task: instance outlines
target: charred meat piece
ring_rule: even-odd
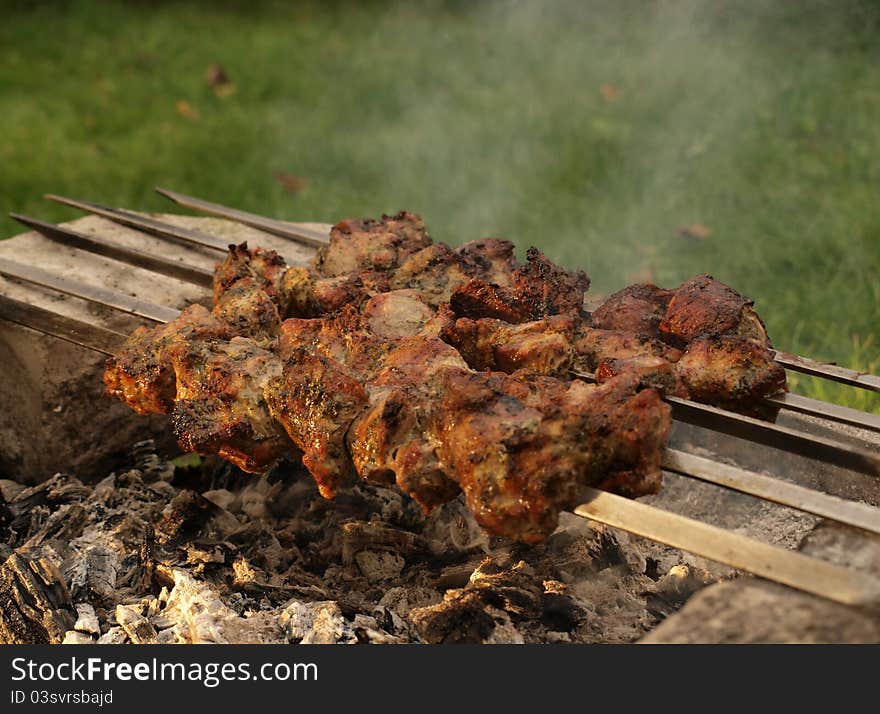
[[[182,449],[206,455],[218,454],[249,473],[264,473],[294,447],[287,435],[271,415],[263,397],[267,382],[282,373],[282,364],[278,357],[248,338],[236,337],[228,342],[178,342],[168,349],[177,384],[177,394],[171,413],[174,430]]]
[[[277,304],[261,286],[255,278],[247,277],[237,281],[221,293],[214,306],[212,313],[219,319],[231,326],[235,334],[249,337],[262,342],[273,339],[277,335],[280,324],[280,317]]]
[[[569,313],[580,313],[583,307],[584,294],[591,282],[583,271],[570,272],[556,265],[534,247],[527,251],[527,263],[515,269],[512,274],[510,286],[506,287],[475,278],[454,290],[450,298],[450,303],[457,317],[492,318],[511,323],[520,323],[539,319],[546,316]]]
[[[129,337],[119,353],[107,360],[104,375],[107,394],[121,400],[139,414],[164,414],[170,410],[176,393],[175,377],[168,355],[169,348],[176,344],[195,344],[202,341],[228,340],[235,334],[230,326],[199,305],[193,305],[183,310],[180,316],[169,323],[149,328],[140,326]]]
[[[625,359],[645,357],[661,357],[668,361],[677,361],[681,355],[680,351],[659,340],[644,334],[636,334],[613,330],[606,330],[580,325],[576,331],[574,347],[576,367],[580,369],[595,370],[602,361],[608,359]]]
[[[290,438],[303,452],[303,463],[316,480],[322,497],[333,498],[337,489],[355,472],[345,444],[345,436],[352,422],[367,405],[367,395],[361,383],[347,374],[342,365],[329,358],[300,349],[291,353],[283,365],[281,374],[271,377],[266,383],[264,394],[270,413],[284,428]]]
[[[690,396],[676,369],[676,364],[669,361],[659,356],[643,356],[624,359],[603,359],[595,369],[595,377],[599,383],[603,383],[612,378],[624,375],[630,375],[637,379],[640,388],[655,388],[661,395],[689,398]]]
[[[592,314],[592,325],[600,329],[613,330],[648,335],[659,338],[659,326],[666,313],[673,291],[660,288],[650,283],[643,283],[629,286],[613,294],[597,309]]]
[[[703,337],[692,341],[676,366],[678,376],[693,400],[711,404],[758,416],[767,416],[767,409],[762,403],[762,398],[785,391],[786,377],[784,368],[777,363],[768,348],[752,339],[735,335],[721,335],[713,337]],[[770,416],[776,411],[771,409]]]
[[[520,369],[546,374],[565,376],[572,366],[572,349],[575,319],[568,315],[559,315],[515,325],[489,318],[476,319],[460,318],[444,324],[440,336],[459,351],[471,368],[479,370],[492,370],[510,373]]]
[[[287,267],[285,261],[274,251],[260,248],[249,249],[247,243],[231,244],[226,259],[215,267],[213,286],[213,295],[215,304],[219,301],[223,293],[240,280],[249,279],[253,281],[253,285],[266,292],[278,306],[283,308],[278,290]]]
[[[382,368],[366,386],[370,396],[370,405],[353,424],[348,436],[348,446],[357,471],[362,478],[383,483],[393,483],[427,509],[446,502],[461,491],[455,480],[439,460],[436,441],[431,437],[437,405],[442,396],[438,392],[437,373],[467,371],[467,366],[455,349],[433,337],[416,336],[399,340],[396,346],[382,359]]]
[[[460,485],[479,523],[490,532],[526,542],[539,542],[556,527],[559,511],[575,504],[579,485],[603,485],[630,496],[655,492],[661,483],[660,454],[670,426],[669,408],[654,390],[637,391],[636,381],[622,377],[596,387],[577,380],[567,383],[547,377],[453,372],[444,374],[435,428],[440,457]]]
[[[664,339],[681,348],[698,337],[728,334],[750,338],[769,347],[770,343],[764,324],[753,308],[753,301],[741,295],[736,291],[708,275],[699,275],[684,283],[675,290],[659,328]]]
[[[458,247],[455,252],[461,262],[463,272],[471,278],[477,278],[496,285],[504,287],[509,286],[514,272],[517,266],[514,254],[514,244],[507,240],[495,238],[486,238],[467,242]]]
[[[401,212],[393,216],[383,215],[380,220],[368,219],[361,220],[347,219],[339,222],[331,229],[329,245],[318,250],[314,265],[318,274],[327,277],[360,273],[366,271],[387,271],[397,268],[407,256],[431,245],[431,241],[426,232],[422,219],[414,213]]]

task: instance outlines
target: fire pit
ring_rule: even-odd
[[[37,230],[0,244],[1,296],[0,347],[9,366],[0,385],[9,408],[0,417],[4,552],[0,583],[0,640],[11,642],[412,642],[877,641],[880,623],[871,612],[878,591],[872,572],[880,565],[876,539],[880,493],[877,484],[877,418],[787,395],[777,426],[684,401],[674,405],[676,419],[662,492],[635,503],[597,492],[546,541],[534,547],[487,536],[457,499],[427,515],[397,491],[363,482],[326,502],[300,467],[287,463],[264,477],[248,476],[214,459],[172,463],[163,419],[137,417],[102,396],[100,351],[111,352],[137,323],[171,319],[183,305],[207,299],[211,268],[221,248],[243,241],[276,249],[292,263],[303,263],[326,234],[326,225],[280,223],[173,195],[195,209],[224,212],[233,220],[123,214],[88,203],[84,209],[113,218],[88,217],[59,228],[32,221]],[[779,354],[779,362],[877,389],[877,379]],[[739,575],[743,569],[814,594]]]

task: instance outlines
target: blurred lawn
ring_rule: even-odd
[[[710,272],[755,299],[778,347],[880,372],[880,6],[867,2],[583,2],[535,3],[199,2],[6,2],[0,32],[0,208],[62,221],[78,214],[40,199],[45,191],[141,209],[169,208],[150,188],[161,185],[281,218],[327,221],[406,208],[424,215],[434,236],[454,243],[489,234],[508,236],[522,247],[536,243],[557,260],[587,269],[602,294],[641,278],[672,286],[697,272]],[[798,390],[877,411],[880,400],[861,392],[800,379]],[[205,80],[206,69],[219,61],[234,85],[218,95]],[[0,217],[0,236],[19,233],[18,224]]]

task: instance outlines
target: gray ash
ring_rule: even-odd
[[[262,478],[246,475],[226,463],[210,459],[189,466],[172,464],[148,442],[136,444],[125,467],[93,484],[64,473],[29,489],[9,481],[0,481],[0,537],[4,543],[0,571],[0,642],[431,642],[630,642],[640,638],[712,577],[678,562],[658,571],[656,546],[566,514],[558,531],[538,547],[486,536],[461,501],[454,501],[426,515],[417,504],[397,491],[361,482],[329,502],[320,497],[312,479],[302,469],[288,463]]]

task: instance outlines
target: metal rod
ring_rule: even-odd
[[[754,496],[766,500],[875,533],[880,534],[880,509],[863,503],[843,499],[776,478],[767,476],[674,449],[666,449],[662,463],[664,469]]]
[[[778,405],[784,409],[877,432],[880,432],[880,416],[870,413],[790,393],[769,397],[767,401]]]
[[[875,477],[880,476],[880,454],[825,437],[804,433],[794,429],[681,398],[668,396],[664,399],[672,406],[672,414],[675,419],[697,426],[710,429],[767,446],[781,449],[813,459],[852,470]]]
[[[212,271],[188,265],[182,262],[166,259],[147,252],[119,245],[100,237],[79,233],[68,228],[10,212],[12,218],[54,241],[83,250],[204,287],[211,287],[213,279]]]
[[[873,391],[880,392],[880,376],[869,374],[827,363],[819,362],[808,358],[776,350],[775,355],[776,361],[788,369],[806,374]]]
[[[837,565],[796,552],[767,544],[751,538],[596,489],[587,489],[589,500],[573,509],[575,514],[710,559],[773,581],[847,605],[874,609],[880,603],[880,580],[867,573]]]
[[[167,322],[176,318],[179,314],[178,310],[150,303],[120,292],[86,284],[49,273],[40,269],[24,265],[5,259],[0,259],[0,274],[51,289],[157,322]]]
[[[122,225],[165,237],[169,237],[185,241],[189,243],[221,252],[227,252],[229,246],[228,242],[202,232],[178,226],[121,209],[110,208],[101,204],[69,198],[52,194],[45,194],[47,199],[107,218],[112,221]]]
[[[125,335],[109,329],[95,326],[0,294],[0,318],[25,327],[110,356],[121,346],[125,339]]]
[[[195,197],[165,189],[156,186],[155,191],[179,205],[206,213],[220,216],[298,242],[312,246],[323,246],[329,242],[329,235],[303,226],[266,217],[203,200]]]
[[[667,396],[665,400],[672,408],[672,417],[683,422],[793,453],[827,463],[839,466],[872,476],[880,476],[880,454],[824,437],[810,434],[708,405],[677,397]],[[571,371],[574,376],[591,382],[595,381],[595,375],[585,372]]]

